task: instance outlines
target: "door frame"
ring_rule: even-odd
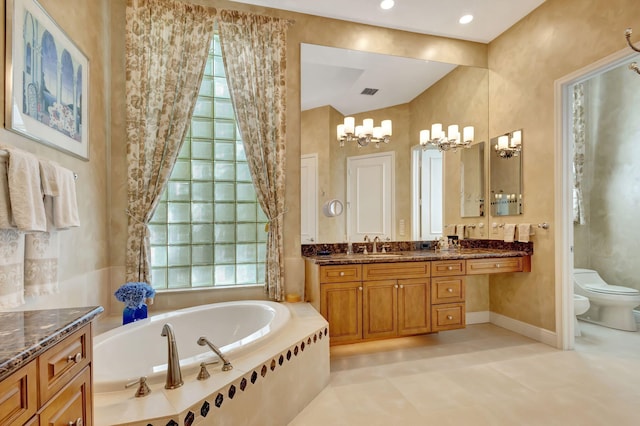
[[[573,288],[573,203],[572,199],[573,181],[572,160],[573,156],[572,137],[572,94],[569,89],[574,85],[638,58],[640,55],[627,47],[573,72],[555,81],[554,88],[555,96],[555,118],[554,122],[555,132],[555,205],[554,220],[557,225],[557,230],[555,234],[555,251],[557,260],[555,264],[556,344],[559,349],[572,350],[575,344]]]

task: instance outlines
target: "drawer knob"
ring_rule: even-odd
[[[450,270],[450,271],[454,269],[453,266],[448,266],[448,270]]]
[[[502,266],[498,263],[496,264],[495,265],[496,268],[500,268]]]
[[[341,277],[345,275],[345,273],[341,271],[339,274],[340,277],[341,275]]]
[[[82,418],[77,418],[75,422],[71,421],[68,422],[68,426],[83,426],[83,422]]]
[[[82,353],[79,352],[74,355],[69,355],[67,359],[67,362],[72,362],[79,363],[81,360],[82,362]]]
[[[453,291],[453,289],[451,288],[447,288],[447,291],[450,293],[454,292]]]
[[[449,315],[447,315],[447,319],[450,320],[454,319],[453,318],[453,316]]]

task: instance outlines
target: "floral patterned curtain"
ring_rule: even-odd
[[[573,149],[574,153],[573,162],[573,174],[574,178],[573,195],[573,219],[575,224],[585,224],[586,222],[583,198],[583,189],[582,191],[584,166],[585,160],[586,144],[584,100],[584,83],[579,83],[574,86],[573,93]]]
[[[126,12],[126,92],[128,187],[128,235],[126,253],[126,281],[150,283],[150,250],[148,225],[174,165],[188,128],[199,90],[214,29],[215,9],[169,0],[128,0]]]
[[[286,33],[289,21],[242,12],[225,10],[220,12],[218,28],[228,82],[247,159],[259,202],[269,221],[266,267],[265,289],[270,298],[281,302],[284,298],[283,223],[285,187],[286,76]]]

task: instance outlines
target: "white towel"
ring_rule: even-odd
[[[64,229],[80,226],[79,216],[77,203],[75,179],[73,172],[52,162],[40,160],[40,171],[43,191],[45,198],[45,206],[47,210],[51,209],[51,222],[54,229]]]
[[[457,225],[456,226],[456,233],[458,237],[458,240],[463,240],[465,237],[465,225],[461,224]]]
[[[31,154],[15,149],[8,149],[10,154],[8,172],[8,182],[12,215],[17,228],[24,231],[46,231],[46,220],[43,200],[42,196],[39,163],[38,159]]]
[[[518,237],[518,241],[521,242],[529,242],[530,240],[530,235],[534,235],[534,228],[528,223],[522,223],[517,225]]]
[[[15,224],[13,221],[12,217],[8,179],[8,170],[6,158],[0,158],[0,229],[16,229]]]
[[[447,237],[451,235],[456,235],[456,226],[454,225],[445,225],[444,229],[443,236]]]
[[[0,230],[0,309],[12,308],[24,304],[24,269],[25,237],[23,233],[17,230]]]
[[[58,293],[58,277],[57,270],[59,251],[58,232],[54,230],[50,232],[40,232],[27,234],[25,238],[24,263],[24,294],[27,296],[37,296]]]
[[[514,242],[515,233],[516,225],[514,224],[505,224],[504,227],[504,242]]]

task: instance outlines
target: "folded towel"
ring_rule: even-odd
[[[40,176],[42,185],[42,192],[44,195],[55,196],[59,195],[57,167],[59,167],[54,163],[47,160],[39,159]]]
[[[42,196],[39,163],[38,159],[31,154],[15,149],[8,149],[10,155],[9,160],[8,175],[8,179],[11,208],[13,219],[18,229],[24,231],[46,231],[46,220],[43,200]]]
[[[447,237],[452,235],[456,235],[456,226],[454,225],[445,225],[444,229],[443,236]]]
[[[458,237],[458,240],[463,240],[465,237],[465,225],[461,224],[457,225],[456,226],[456,233]]]
[[[517,225],[518,237],[517,241],[522,242],[529,242],[530,240],[530,235],[534,235],[534,228],[528,223],[522,223]]]
[[[24,265],[24,292],[25,296],[37,296],[58,293],[58,276],[57,271],[59,251],[58,232],[53,230],[52,232],[46,232],[30,233],[25,236]]]
[[[17,230],[0,230],[0,309],[12,308],[24,304],[24,274],[25,234]]]
[[[515,233],[516,225],[514,224],[505,224],[504,227],[504,242],[514,242]]]
[[[79,216],[77,203],[76,188],[74,173],[70,170],[53,163],[48,162],[43,166],[44,161],[40,161],[40,168],[41,176],[43,183],[43,191],[45,195],[45,205],[47,209],[51,209],[51,219],[54,229],[64,229],[80,226]]]
[[[16,229],[15,223],[13,222],[11,208],[8,180],[8,170],[6,158],[0,158],[0,229]]]

